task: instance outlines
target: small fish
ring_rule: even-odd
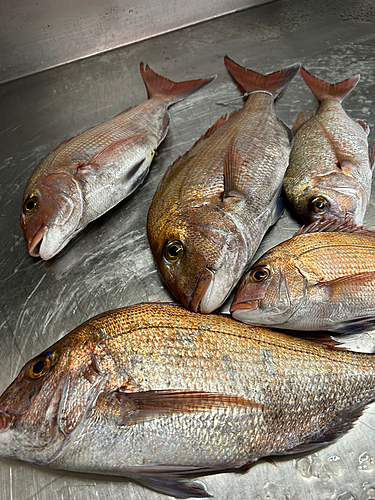
[[[352,427],[366,405],[375,399],[375,356],[333,349],[319,343],[291,337],[263,328],[246,326],[224,315],[202,315],[190,312],[180,306],[164,304],[141,304],[104,313],[84,323],[25,365],[16,379],[0,397],[0,456],[66,470],[124,476],[157,491],[180,498],[211,496],[202,483],[187,480],[186,476],[245,469],[262,457],[310,451],[334,441]]]
[[[170,166],[161,181],[149,210],[147,230],[151,248],[163,279],[178,299],[190,310],[208,313],[219,307],[226,299],[242,275],[267,230],[280,216],[283,208],[280,196],[283,177],[287,167],[291,144],[291,132],[277,117],[274,108],[274,100],[295,76],[299,69],[299,64],[295,64],[281,71],[265,76],[241,67],[226,57],[225,64],[230,74],[242,90],[250,94],[243,108],[234,112],[228,117],[221,117],[195,144],[192,148]]]
[[[105,213],[133,192],[143,181],[148,172],[156,150],[167,134],[169,123],[168,107],[211,82],[216,77],[176,83],[159,76],[141,62],[140,69],[147,91],[149,99],[136,107],[127,109],[111,119],[93,127],[80,134],[65,141],[55,148],[37,165],[27,183],[23,196],[21,216],[21,223],[27,248],[31,256],[40,257],[45,260],[52,258],[76,235],[88,224]]]
[[[232,316],[241,322],[292,330],[321,330],[339,333],[352,333],[375,328],[375,232],[358,227],[347,221],[342,222],[337,219],[320,220],[300,230],[290,239],[276,246],[264,254],[251,268],[241,281],[231,307]]]
[[[320,104],[318,111],[303,112],[298,116],[293,128],[293,132],[295,136],[289,164],[284,181],[284,191],[294,211],[308,223],[312,222],[324,216],[338,218],[342,220],[349,216],[355,224],[361,225],[370,199],[372,176],[375,158],[373,147],[369,153],[367,138],[370,129],[363,121],[350,119],[340,104],[359,82],[360,75],[332,85],[311,75],[301,67],[301,75]]]

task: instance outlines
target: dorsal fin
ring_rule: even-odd
[[[329,98],[339,100],[341,103],[347,96],[355,87],[360,80],[360,76],[359,74],[351,78],[349,78],[341,82],[335,84],[331,84],[315,77],[309,73],[303,68],[301,66],[300,72],[302,77],[318,101],[320,102],[325,99]]]
[[[309,120],[316,114],[313,110],[308,110],[310,111],[304,111],[299,114],[296,119],[292,129],[292,133],[294,134]]]
[[[360,234],[366,236],[375,237],[375,231],[367,229],[362,226],[358,226],[354,224],[351,218],[348,218],[343,221],[338,219],[332,218],[322,218],[307,226],[303,226],[292,236],[294,237],[299,236],[304,234],[322,232],[340,232]]]
[[[191,148],[181,155],[179,155],[173,163],[168,167],[160,181],[157,190],[165,180],[182,160],[191,152],[198,143],[205,139],[209,137],[218,129],[234,116],[241,111],[241,109],[233,111],[230,115],[223,115],[208,129],[202,135],[192,146]]]
[[[225,56],[224,60],[226,68],[242,92],[246,93],[248,92],[263,91],[271,93],[275,99],[281,93],[300,70],[300,63],[293,64],[282,70],[270,74],[266,76],[241,66],[236,63],[228,57]]]

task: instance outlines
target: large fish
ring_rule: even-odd
[[[151,248],[163,279],[178,299],[190,310],[209,313],[222,304],[240,278],[267,230],[281,216],[280,191],[290,152],[291,136],[289,129],[277,118],[274,108],[274,99],[288,84],[299,70],[299,63],[267,76],[248,70],[225,58],[226,67],[241,89],[250,94],[243,108],[232,113],[228,118],[222,117],[201,137],[191,149],[171,165],[162,179],[149,210],[147,230]]]
[[[374,162],[374,149],[368,150],[367,137],[370,129],[363,121],[350,118],[340,104],[359,82],[359,75],[333,85],[314,77],[301,67],[301,75],[319,102],[318,112],[304,112],[299,115],[293,128],[295,137],[290,159],[290,164],[286,172],[284,182],[284,191],[293,209],[297,213],[307,222],[312,222],[324,216],[338,218],[343,220],[349,215],[356,225],[361,225],[369,202]]]
[[[128,109],[111,119],[93,127],[82,133],[65,141],[49,153],[36,167],[26,185],[23,197],[21,216],[21,223],[27,248],[31,256],[49,259],[55,255],[78,233],[88,224],[109,210],[135,190],[145,178],[157,148],[167,134],[169,123],[168,107],[211,82],[211,78],[175,83],[160,76],[141,63],[140,69],[147,91],[149,99],[136,107]]]
[[[241,281],[231,307],[232,316],[242,322],[284,329],[299,330],[325,330],[340,333],[352,333],[366,329],[373,329],[375,324],[375,232],[358,227],[346,222],[320,219],[306,228],[302,228],[290,239],[269,250],[255,263]]]
[[[163,304],[142,304],[104,313],[86,322],[28,363],[0,398],[0,455],[60,469],[125,476],[155,490],[181,498],[210,496],[201,483],[191,482],[180,477],[237,469],[243,470],[262,457],[312,450],[334,440],[351,428],[367,404],[375,400],[375,356],[348,352],[284,335],[263,328],[246,326],[226,316],[194,314],[181,307]]]

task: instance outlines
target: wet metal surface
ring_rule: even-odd
[[[375,8],[372,1],[281,0],[276,2],[155,38],[108,53],[9,83],[0,86],[1,126],[0,130],[1,216],[1,266],[0,393],[11,382],[23,364],[86,319],[105,310],[144,301],[173,299],[159,277],[148,244],[145,230],[147,211],[158,183],[168,165],[188,148],[221,115],[241,106],[240,94],[224,68],[223,58],[226,54],[242,65],[263,72],[270,72],[299,61],[315,75],[333,82],[361,73],[361,82],[343,104],[350,117],[364,120],[371,128],[370,143],[375,137]],[[140,60],[147,63],[157,72],[176,81],[218,74],[214,83],[171,108],[171,127],[145,182],[131,197],[88,227],[55,258],[47,262],[32,258],[27,253],[19,223],[19,213],[24,186],[37,161],[63,140],[88,128],[145,99],[146,94],[138,68]],[[244,474],[221,474],[202,478],[216,499],[279,500],[343,499],[369,500],[375,497],[375,406],[372,405],[351,431],[337,442],[313,454],[276,460],[277,466],[261,461]],[[124,479],[68,473],[0,459],[0,500],[120,499],[133,500],[166,498]],[[315,106],[314,98],[299,75],[276,104],[277,114],[291,127],[299,112]],[[286,211],[280,221],[268,232],[257,255],[292,235],[299,224]],[[375,230],[375,191],[365,219],[367,227]],[[366,335],[367,346],[373,347],[372,336]],[[228,310],[230,300],[221,309]]]
[[[21,0],[17,2],[0,2],[0,83],[43,70],[142,40],[187,26],[266,2],[272,0],[208,0],[204,2],[187,2],[183,0],[86,0],[40,0],[34,3],[27,0]]]

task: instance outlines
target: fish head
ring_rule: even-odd
[[[163,220],[163,224],[148,225],[148,235],[151,247],[160,272],[165,282],[176,297],[183,303],[185,307],[195,312],[208,313],[218,308],[226,299],[240,278],[247,263],[247,247],[243,237],[233,221],[221,210],[214,205],[205,204],[199,207],[189,207],[185,210],[177,211],[169,213],[168,218]]]
[[[342,220],[349,218],[357,225],[362,225],[364,216],[368,203],[368,195],[362,187],[353,178],[338,172],[334,172],[326,175],[317,177],[296,196],[294,206],[296,210],[304,219],[308,223],[314,222],[322,217],[331,218],[336,218]]]
[[[245,323],[263,326],[280,326],[289,320],[301,304],[306,294],[306,278],[300,271],[295,256],[287,251],[280,250],[276,247],[263,255],[242,278],[232,303],[230,311],[235,319]]]
[[[24,233],[24,237],[29,254],[34,257],[40,257],[44,260],[50,259],[60,251],[75,234],[82,214],[82,197],[81,192],[75,180],[67,172],[59,172],[39,176],[35,178],[31,177],[25,189],[23,198],[20,222]]]
[[[76,345],[74,349],[65,341],[66,337],[27,363],[16,378],[0,397],[0,457],[14,458],[35,463],[44,464],[50,463],[63,447],[67,437],[76,429],[93,403],[100,380],[98,367],[93,365],[93,360],[90,354],[90,345]]]

